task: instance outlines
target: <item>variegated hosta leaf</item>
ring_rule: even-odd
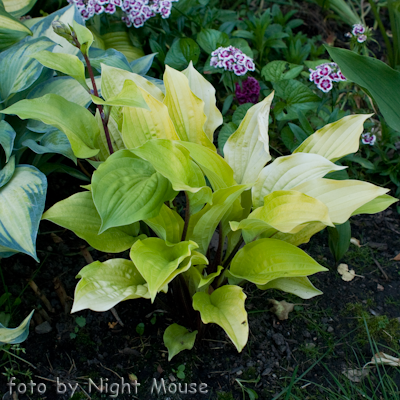
[[[172,358],[179,353],[184,350],[190,350],[193,348],[198,331],[189,332],[186,328],[175,323],[167,327],[164,333],[163,338],[164,343],[168,350],[168,361],[171,361]]]
[[[7,12],[14,16],[14,17],[19,18],[28,13],[35,4],[37,0],[2,0],[2,1]]]
[[[224,147],[224,157],[234,171],[234,179],[240,184],[254,183],[262,169],[271,158],[269,151],[269,139],[268,134],[269,112],[274,93],[272,93],[261,102],[251,107],[247,112],[238,129],[228,139]]]
[[[319,200],[326,204],[329,210],[329,215],[333,223],[337,224],[341,224],[347,221],[355,210],[379,196],[383,195],[389,191],[389,189],[382,188],[366,182],[354,180],[342,180],[338,181],[329,179],[320,178],[305,182],[292,189],[306,194]]]
[[[10,124],[3,120],[1,121],[0,122],[0,145],[2,146],[6,156],[6,161],[7,163],[12,153],[14,142],[14,140],[16,136],[16,132],[15,131]]]
[[[13,175],[15,170],[15,155],[12,155],[8,162],[7,163],[0,172],[0,188],[7,184],[9,182]]]
[[[277,232],[274,236],[274,238],[284,241],[291,244],[295,246],[299,246],[301,244],[308,243],[311,237],[315,234],[324,229],[326,226],[325,224],[318,222],[313,222],[306,225],[303,229],[298,232],[293,234],[289,233]],[[260,235],[260,239],[264,237],[264,233]]]
[[[363,130],[363,125],[366,119],[370,118],[374,114],[354,115],[346,116],[336,122],[326,125],[307,138],[294,152],[295,153],[301,152],[318,154],[333,162],[338,160],[346,155],[357,152],[359,148],[359,144],[360,136]]]
[[[198,247],[197,244],[191,241],[181,242],[177,244],[169,245],[163,240],[158,238],[148,238],[143,240],[139,240],[131,247],[130,256],[136,267],[147,283],[151,300],[153,303],[157,293],[170,281],[169,277],[179,268],[179,264],[187,258],[191,256],[192,251]],[[188,262],[186,270],[191,267]],[[180,271],[184,272],[185,268]]]
[[[216,106],[216,101],[215,90],[212,84],[203,77],[194,67],[191,60],[188,67],[182,72],[188,79],[191,91],[200,99],[204,102],[204,112],[207,118],[204,126],[204,130],[207,136],[213,144],[215,130],[223,123],[223,118],[221,113]]]
[[[250,187],[247,185],[237,185],[224,189],[220,189],[213,193],[212,205],[208,204],[199,212],[191,216],[188,229],[187,236],[190,239],[196,242],[199,246],[199,252],[205,254],[207,250],[215,230],[222,218],[227,212],[236,200],[241,195],[243,191]]]
[[[268,239],[259,239],[246,245],[236,254],[231,263],[230,273],[237,278],[245,279],[258,285],[264,285],[270,281],[278,278],[308,276],[327,269],[320,265],[303,251],[292,245],[280,240],[267,238]]]
[[[233,170],[225,160],[219,155],[213,151],[205,147],[195,143],[181,141],[180,144],[190,151],[190,155],[193,159],[200,167],[209,180],[214,190],[225,188],[236,185],[236,183],[233,177]]]
[[[276,190],[289,190],[302,183],[317,178],[321,178],[330,172],[344,169],[344,167],[337,166],[320,155],[300,153],[277,158],[269,165],[263,169],[259,175],[255,184],[252,189],[252,199],[254,208],[262,206],[264,197]]]
[[[247,316],[244,305],[246,296],[243,292],[242,288],[232,285],[225,285],[215,290],[211,295],[200,291],[193,296],[193,308],[200,312],[203,323],[215,323],[221,327],[227,334],[232,341],[238,351],[241,352],[247,342],[249,331]]]
[[[68,198],[57,203],[43,214],[42,218],[50,221],[72,231],[81,238],[87,241],[90,245],[98,250],[109,253],[119,253],[130,248],[137,239],[139,232],[139,223],[116,228],[111,228],[98,235],[101,225],[101,220],[93,202],[91,191],[87,191],[74,194]]]
[[[28,100],[22,100],[16,103],[4,110],[0,111],[1,113],[18,115],[22,119],[29,119],[40,120],[46,124],[54,126],[66,134],[71,144],[72,149],[76,157],[81,158],[90,158],[97,154],[99,150],[96,146],[95,142],[99,133],[99,128],[93,115],[88,110],[57,95],[53,94],[48,94],[38,99]],[[72,114],[75,118],[70,118]]]
[[[110,151],[109,147],[105,133],[103,123],[98,109],[96,109],[96,113],[95,117],[100,131],[100,133],[97,137],[96,145],[100,150],[96,157],[98,159],[101,161],[105,161],[110,155]],[[112,115],[110,115],[107,126],[112,147],[114,153],[120,150],[124,150],[126,148],[123,142],[121,133],[118,128],[118,126]]]
[[[26,166],[20,165],[15,168],[14,174],[10,181],[0,189],[0,246],[2,246],[0,257],[7,257],[14,252],[21,252],[30,255],[37,261],[39,261],[36,254],[36,237],[41,217],[44,210],[47,186],[47,181],[45,175],[32,166]]]
[[[231,222],[231,228],[235,231],[242,228],[244,240],[249,243],[262,233],[264,237],[269,237],[277,232],[296,233],[302,229],[304,224],[309,222],[318,221],[326,225],[333,226],[329,217],[328,208],[324,203],[312,197],[308,196],[296,191],[275,191],[264,198],[264,205],[258,208],[249,215],[248,218],[238,222]]]
[[[379,196],[360,207],[353,212],[352,215],[365,214],[373,214],[378,213],[384,210],[390,206],[392,204],[398,201],[400,201],[399,200],[391,196],[385,194]]]
[[[94,203],[102,221],[100,232],[101,233],[112,227],[124,226],[145,219],[153,218],[157,216],[164,202],[173,199],[176,195],[167,179],[155,170],[150,163],[137,157],[128,150],[120,150],[109,157],[93,174],[91,187]]]
[[[145,219],[144,222],[156,233],[158,237],[164,240],[168,243],[174,244],[180,242],[181,240],[184,225],[184,221],[177,212],[171,209],[167,205],[163,204],[159,213],[157,216],[150,219]]]
[[[168,109],[165,105],[143,89],[140,88],[141,93],[149,108],[150,109],[126,107],[123,110],[123,114],[122,137],[125,144],[126,148],[134,148],[140,146],[149,140],[154,139],[160,139],[179,140],[176,130],[168,113]]]
[[[34,311],[33,309],[31,312],[17,328],[5,328],[0,322],[0,346],[4,344],[16,344],[24,342],[28,336],[29,330],[30,321],[33,315]]]
[[[269,282],[265,285],[257,285],[258,288],[262,290],[272,289],[276,289],[281,290],[288,293],[291,293],[303,299],[309,299],[323,293],[314,286],[307,277],[288,277],[282,278],[275,279]]]
[[[77,278],[81,278],[75,289],[74,301],[72,309],[72,313],[87,309],[100,312],[109,310],[121,301],[143,297],[144,298],[149,298],[149,293],[145,281],[131,260],[117,258],[108,260],[104,262],[96,261],[86,266],[78,273]]]
[[[206,116],[204,113],[204,102],[193,93],[190,88],[188,78],[182,73],[166,65],[166,69],[164,75],[164,82],[166,90],[166,95],[163,103],[168,107],[169,114],[173,122],[178,135],[181,140],[197,143],[210,149],[215,151],[215,147],[212,142],[207,136],[204,130],[204,126],[206,121]]]
[[[16,18],[9,13],[4,7],[2,2],[0,2],[0,50],[7,48],[18,42],[27,36],[32,34],[28,27],[23,24]]]

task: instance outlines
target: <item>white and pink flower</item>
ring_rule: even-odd
[[[309,80],[315,83],[319,89],[326,93],[330,91],[333,87],[333,82],[347,81],[346,80],[336,63],[323,63],[325,64],[318,65],[315,70],[309,69],[310,73]]]
[[[223,68],[227,71],[231,71],[235,73],[235,75],[240,76],[245,75],[249,71],[255,71],[255,65],[252,59],[246,55],[239,49],[232,46],[226,47],[220,47],[211,53],[210,66],[217,68]]]
[[[373,146],[375,144],[376,140],[376,136],[373,134],[367,133],[365,133],[361,135],[361,140],[363,144],[367,144]]]

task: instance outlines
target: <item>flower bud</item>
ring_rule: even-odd
[[[75,45],[73,32],[72,31],[70,27],[60,21],[53,21],[52,24],[53,29],[55,33],[64,38],[70,43]]]

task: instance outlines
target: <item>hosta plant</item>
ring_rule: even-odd
[[[322,293],[309,281],[308,276],[326,270],[297,246],[325,227],[344,223],[352,214],[375,213],[388,207],[395,199],[385,194],[389,190],[361,181],[338,181],[324,178],[325,174],[342,169],[335,161],[357,149],[364,122],[370,115],[348,116],[315,132],[290,155],[271,160],[268,141],[268,119],[273,94],[249,109],[243,120],[224,146],[224,158],[218,154],[214,145],[214,132],[222,122],[221,114],[215,105],[215,89],[191,64],[183,73],[167,66],[164,75],[165,93],[144,78],[130,72],[103,65],[101,79],[103,98],[92,96],[94,102],[103,106],[103,115],[93,115],[83,107],[51,95],[35,100],[23,100],[2,112],[40,120],[56,126],[66,134],[77,157],[90,158],[96,169],[88,186],[82,191],[56,204],[44,213],[43,218],[73,231],[96,249],[110,253],[119,253],[130,249],[130,259],[114,258],[104,262],[97,261],[83,268],[78,275],[80,279],[75,292],[73,313],[84,309],[105,312],[123,300],[144,298],[154,302],[160,292],[168,293],[176,308],[181,308],[184,326],[173,324],[166,329],[164,336],[170,359],[179,352],[193,347],[196,337],[204,334],[205,324],[214,323],[223,328],[239,352],[246,345],[249,330],[242,283],[251,282],[262,290],[276,288],[307,299]]]

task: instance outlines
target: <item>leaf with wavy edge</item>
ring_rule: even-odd
[[[252,189],[252,199],[254,208],[261,207],[265,196],[277,190],[290,190],[302,183],[317,178],[321,178],[330,172],[344,169],[345,167],[337,166],[320,155],[314,154],[299,153],[277,158],[273,162],[263,169],[259,175],[255,184]]]
[[[273,280],[278,278],[289,277],[308,276],[328,269],[319,264],[302,250],[290,244],[280,240],[268,238],[266,239],[259,239],[246,245],[236,254],[231,263],[230,272],[235,277],[247,280],[258,285],[264,285]]]
[[[224,285],[214,291],[211,295],[200,291],[193,296],[193,308],[200,312],[202,322],[206,324],[211,323],[215,323],[221,327],[227,334],[235,346],[238,352],[241,352],[247,342],[249,331],[247,316],[244,304],[247,296],[243,292],[242,288],[232,285]]]
[[[198,331],[189,332],[186,328],[175,323],[169,326],[168,326],[164,333],[163,338],[164,343],[168,350],[168,361],[171,361],[172,358],[179,353],[184,350],[190,350],[193,348]]]
[[[5,328],[0,322],[0,345],[7,344],[16,344],[24,342],[28,336],[29,330],[30,321],[32,317],[35,310],[32,310],[31,312],[17,328]]]
[[[145,281],[132,261],[118,258],[108,260],[104,262],[96,261],[86,266],[80,271],[76,277],[80,279],[75,290],[74,301],[71,313],[77,312],[86,309],[90,309],[94,311],[101,312],[109,310],[117,304],[128,299],[145,298],[149,299],[149,294]]]
[[[298,232],[293,234],[289,233],[277,232],[274,236],[275,239],[281,240],[291,244],[295,246],[299,246],[299,245],[304,243],[308,243],[311,237],[315,234],[324,229],[326,225],[319,222],[313,222],[306,225],[303,229]],[[264,237],[264,233],[260,235],[260,239]]]
[[[354,115],[346,116],[335,122],[327,125],[320,129],[310,136],[295,149],[293,153],[300,153],[298,152],[318,154],[333,162],[334,162],[347,155],[358,151],[359,147],[360,136],[363,130],[363,125],[366,119],[370,118],[374,114]]]
[[[267,162],[271,160],[269,152],[269,146],[268,127],[270,107],[273,99],[274,93],[272,93],[261,102],[251,107],[247,112],[244,118],[237,129],[229,138],[225,144],[223,151],[225,159],[234,171],[234,180],[241,184],[250,183],[255,182],[259,174]]]

